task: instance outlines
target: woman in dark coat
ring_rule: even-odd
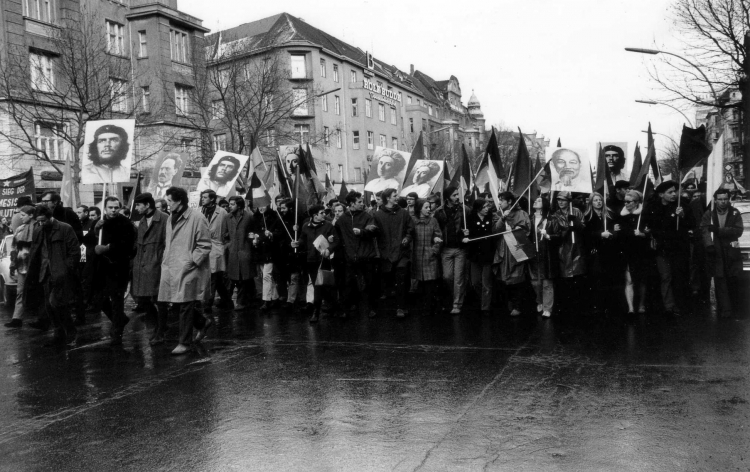
[[[718,311],[722,318],[732,317],[733,307],[737,309],[737,297],[738,291],[737,280],[743,269],[741,250],[738,241],[744,230],[742,218],[740,212],[729,203],[730,199],[729,190],[725,189],[719,189],[714,194],[714,209],[705,212],[702,218],[700,227],[706,252],[707,274],[714,279]]]
[[[261,207],[254,215],[254,223],[252,227],[253,243],[252,261],[257,267],[260,278],[260,287],[256,285],[256,289],[260,288],[262,294],[263,305],[259,309],[264,310],[271,308],[271,306],[279,297],[275,281],[273,277],[273,259],[276,252],[275,240],[280,238],[279,230],[284,231],[279,225],[279,220],[277,214],[268,207]]]
[[[609,308],[613,307],[613,297],[609,296],[615,286],[620,286],[623,271],[619,252],[620,248],[617,242],[618,235],[615,224],[614,215],[610,209],[604,205],[604,197],[595,191],[590,198],[584,216],[585,229],[583,234],[587,263],[587,270],[593,313],[602,314]]]
[[[424,288],[426,313],[434,314],[439,307],[438,298],[438,288],[440,277],[440,248],[442,240],[442,233],[436,219],[431,216],[430,207],[426,200],[418,199],[414,206],[414,213],[419,216],[413,217],[414,229],[412,254],[411,277],[419,282]]]
[[[560,238],[550,233],[550,204],[547,198],[538,197],[533,204],[534,212],[532,220],[532,227],[536,230],[533,239],[536,250],[536,257],[530,261],[529,267],[532,284],[536,293],[537,309],[546,319],[550,317],[554,307],[554,280],[559,276],[559,262],[554,237]]]
[[[554,193],[558,209],[552,213],[548,230],[555,242],[559,263],[559,283],[556,292],[559,307],[562,312],[573,313],[579,313],[582,308],[583,293],[581,285],[583,276],[586,272],[586,261],[583,243],[583,235],[584,225],[582,212],[577,208],[572,206],[572,196],[570,192],[563,191]]]
[[[650,237],[645,231],[645,222],[641,216],[643,207],[642,194],[635,190],[629,190],[624,197],[624,206],[616,221],[620,229],[618,240],[625,266],[625,295],[629,314],[634,314],[634,296],[637,291],[639,304],[638,313],[645,313],[646,293],[646,283],[650,266],[652,262],[652,252],[650,248]]]
[[[471,282],[476,293],[481,295],[481,309],[483,313],[489,314],[493,293],[493,280],[492,265],[497,242],[492,238],[487,238],[474,241],[469,240],[488,236],[492,234],[492,225],[494,205],[489,201],[480,198],[474,201],[472,212],[467,219],[467,226],[469,230],[469,236],[463,240],[467,246],[471,272]]]

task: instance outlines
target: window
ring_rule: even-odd
[[[386,136],[381,134],[380,136],[379,134],[379,145],[384,148],[387,147],[387,138]]]
[[[225,103],[221,100],[216,100],[212,102],[211,111],[212,109],[212,119],[223,119],[225,116]]]
[[[321,100],[322,108],[323,111],[326,112],[328,111],[327,99],[327,95],[324,95]]]
[[[45,153],[50,160],[55,160],[59,161],[64,160],[67,149],[66,141],[62,137],[66,129],[65,125],[59,124],[35,123],[35,141],[37,150],[41,153]]]
[[[353,131],[353,149],[357,150],[360,149],[360,140],[359,131]]]
[[[357,75],[356,71],[352,70],[350,72],[350,81],[351,83],[355,83],[357,80]]]
[[[370,131],[367,131],[367,148],[370,150],[374,149],[374,133]]]
[[[291,55],[291,78],[306,78],[307,74],[306,69],[305,55]]]
[[[54,19],[54,9],[52,0],[23,0],[23,15],[40,21],[51,23]]]
[[[413,118],[409,118],[409,122],[410,132],[413,133],[414,133],[414,120]]]
[[[407,96],[407,104],[412,104],[412,97],[408,95]]]
[[[336,145],[338,149],[341,149],[343,144],[342,141],[342,134],[340,130],[337,130],[336,135]]]
[[[186,32],[174,29],[170,29],[170,38],[171,60],[179,62],[188,63],[189,61],[188,36]]]
[[[114,79],[110,79],[110,84],[111,106],[113,112],[128,113],[127,104],[127,82],[122,80],[112,78]]]
[[[177,84],[175,84],[175,99],[176,113],[180,115],[186,115],[189,111],[188,88]]]
[[[276,145],[276,141],[275,136],[276,134],[275,129],[267,129],[265,133],[265,135],[266,145],[270,147]]]
[[[361,182],[362,180],[362,169],[358,167],[356,167],[355,166],[354,171],[355,177],[354,175],[355,182]]]
[[[418,105],[422,106],[421,105],[420,99],[415,100],[417,101],[417,105]]]
[[[339,71],[338,66],[339,65],[335,64],[333,66],[333,81],[338,83],[339,81]]]
[[[379,119],[380,121],[385,122],[385,105],[381,103],[378,104]]]
[[[146,31],[139,31],[138,33],[139,47],[139,51],[138,56],[142,58],[148,57],[147,42]]]
[[[141,109],[144,114],[150,112],[150,90],[148,86],[144,86],[146,87],[141,87]]]
[[[329,136],[330,132],[329,127],[325,126],[324,125],[323,132],[324,145],[328,146],[330,145],[330,141]]]
[[[186,138],[182,138],[181,141],[181,152],[187,154],[192,160],[193,156],[193,150],[194,148],[193,139]]]
[[[331,164],[329,163],[327,163],[325,164],[326,168],[326,175],[329,177],[331,177]]]
[[[398,149],[398,142],[397,138],[393,137],[392,136],[391,148],[394,149]]]
[[[343,165],[339,164],[338,167],[339,178],[342,182],[344,179],[344,174]]]
[[[304,116],[308,115],[307,89],[293,89],[293,97],[296,107],[293,112],[293,116]]]
[[[227,67],[223,69],[218,69],[217,74],[217,78],[219,86],[222,89],[226,89],[228,85],[229,79],[230,71]]]
[[[213,151],[215,152],[219,151],[226,150],[226,134],[219,134],[213,136]]]
[[[308,137],[310,132],[310,126],[306,124],[294,124],[294,130],[295,134],[299,136],[299,144],[303,144],[308,141]]]
[[[397,125],[396,107],[391,107],[390,109],[391,113],[390,117],[390,121],[392,125]]]
[[[52,57],[48,55],[39,53],[31,53],[30,56],[31,82],[32,87],[36,90],[47,92],[50,92],[54,90],[55,81],[54,72],[54,61]]]
[[[351,98],[352,106],[352,116],[354,117],[358,116],[358,99],[354,98],[352,100]]]
[[[428,115],[432,116],[432,105],[430,104],[428,104]]]
[[[739,137],[739,126],[735,124],[729,127],[730,131],[729,136],[731,138],[735,138]]]
[[[326,76],[326,64],[324,59],[321,59],[320,62],[320,76],[323,78],[327,77]]]
[[[436,107],[434,110],[434,115],[436,119],[439,118],[438,112],[438,108]]]
[[[365,99],[365,111],[366,117],[372,117],[372,101],[369,99]]]
[[[421,119],[421,123],[422,131],[425,132],[427,131],[427,121],[423,118],[419,118]]]

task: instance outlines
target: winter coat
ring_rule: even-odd
[[[353,212],[348,210],[342,217],[337,220],[335,227],[340,243],[344,246],[347,262],[356,262],[369,260],[375,258],[377,253],[375,247],[377,234],[379,230],[372,215],[365,211],[355,211]],[[360,230],[360,235],[355,235],[353,229],[356,228]]]
[[[64,207],[59,205],[54,208],[52,216],[61,223],[65,223],[72,227],[79,243],[83,241],[83,229],[79,218],[75,210],[69,207]]]
[[[285,269],[292,273],[300,271],[305,255],[300,251],[295,252],[291,245],[294,235],[294,214],[290,212],[283,216],[277,213],[276,224],[276,230],[274,233],[273,255],[274,269]]]
[[[437,280],[440,276],[440,251],[441,243],[435,242],[435,238],[442,238],[442,233],[436,219],[432,217],[427,218],[413,218],[414,229],[413,236],[412,259],[411,273],[413,279],[422,281]]]
[[[94,276],[92,280],[92,289],[97,290],[104,290],[109,293],[118,293],[127,289],[130,272],[130,261],[134,255],[136,232],[132,222],[125,216],[118,214],[111,218],[106,218],[100,227],[88,232],[84,239],[86,245],[94,247],[99,244],[99,234],[101,231],[101,245],[109,245],[108,251],[100,255],[92,254],[94,266]]]
[[[309,263],[320,263],[322,259],[320,252],[314,247],[314,243],[317,238],[322,235],[329,241],[329,253],[333,253],[338,247],[339,241],[333,226],[330,222],[326,221],[316,225],[312,224],[312,219],[311,219],[303,225],[301,229],[299,241],[299,250],[305,254],[305,260]]]
[[[273,258],[276,247],[275,241],[280,238],[279,230],[284,231],[279,222],[277,215],[274,211],[267,209],[264,214],[259,211],[255,212],[253,216],[254,222],[252,226],[251,232],[255,234],[255,241],[253,241],[252,262],[255,264],[263,264],[273,262]],[[272,233],[270,237],[265,234],[266,230]]]
[[[227,275],[231,281],[248,280],[253,279],[256,275],[256,270],[255,265],[251,263],[252,250],[252,242],[248,235],[253,227],[254,222],[252,212],[248,209],[244,209],[235,214],[230,214],[228,220],[230,243],[229,241],[227,256]]]
[[[560,277],[569,278],[586,273],[586,263],[583,242],[583,231],[584,227],[581,211],[571,206],[568,212],[564,212],[560,209],[554,212],[550,219],[549,233],[555,240],[557,247],[560,272]],[[572,227],[570,223],[569,215],[573,215]]]
[[[684,212],[677,230],[677,218],[675,213],[677,206],[676,202],[664,205],[659,198],[647,203],[643,216],[646,226],[651,230],[651,234],[656,243],[656,254],[673,257],[689,257],[689,244],[690,238],[689,231],[695,227],[695,222],[691,213],[685,204],[680,204]]]
[[[464,214],[470,211],[460,204],[453,206],[444,205],[436,210],[434,216],[437,220],[444,236],[444,241],[443,246],[447,248],[466,248],[462,241],[465,237],[463,232],[464,226]]]
[[[520,283],[525,280],[527,261],[522,261],[518,262],[512,255],[504,236],[495,237],[495,251],[493,261],[493,271],[505,284],[512,285]],[[493,233],[501,233],[512,229],[521,228],[528,237],[531,225],[529,217],[525,211],[515,208],[504,218],[498,217],[493,224]]]
[[[618,241],[621,251],[623,262],[632,275],[645,275],[653,255],[651,248],[651,239],[650,235],[644,236],[635,236],[636,226],[639,231],[644,232],[646,224],[642,216],[643,205],[639,205],[631,214],[624,206],[615,222],[620,225],[620,231],[618,237]],[[641,221],[639,226],[639,216]]]
[[[211,269],[209,260],[211,249],[211,243],[207,221],[198,210],[187,208],[174,224],[170,215],[167,225],[165,250],[161,268],[160,286],[158,300],[163,302],[182,303],[203,300],[210,286],[210,279]]]
[[[133,276],[131,286],[131,294],[135,297],[153,297],[158,296],[160,283],[162,261],[166,243],[166,235],[167,223],[169,216],[155,209],[149,226],[145,216],[141,219],[136,232],[136,253],[133,265]]]
[[[492,265],[497,242],[490,238],[486,238],[476,241],[471,241],[466,246],[468,249],[468,259],[472,262],[484,265]],[[493,224],[491,215],[489,213],[482,221],[475,212],[468,216],[467,223],[469,234],[468,238],[473,239],[486,236],[491,235]]]
[[[530,274],[533,279],[553,279],[558,277],[560,268],[559,263],[558,247],[554,239],[555,235],[550,234],[550,239],[547,239],[541,231],[544,230],[548,235],[551,231],[550,229],[551,223],[548,218],[544,218],[537,223],[535,219],[531,219],[530,223],[535,226],[535,233],[530,238],[535,245],[536,253],[536,257],[530,261]]]
[[[705,211],[700,226],[706,253],[706,268],[710,277],[737,277],[743,272],[742,254],[737,241],[744,231],[742,218],[739,210],[730,206],[727,212],[724,226],[720,228],[717,209]]]
[[[76,294],[77,275],[81,253],[80,244],[73,229],[70,225],[58,221],[52,218],[46,225],[34,227],[30,252],[28,269],[24,292],[24,306],[30,308],[45,306],[44,283],[46,279],[49,283],[50,295],[48,302],[56,307],[62,307],[74,303]],[[43,260],[43,246],[46,241],[47,261]]]
[[[584,218],[585,227],[583,232],[585,252],[587,261],[587,272],[607,280],[594,280],[596,284],[603,283],[611,284],[620,280],[624,273],[624,268],[619,241],[620,233],[615,231],[615,220],[610,216],[606,217],[607,232],[611,233],[610,238],[603,238],[604,226],[604,220],[594,212]]]
[[[24,275],[28,272],[30,251],[33,238],[34,225],[33,227],[33,221],[26,224],[22,224],[17,227],[15,234],[11,241],[11,249],[10,256],[11,262],[10,267],[12,271],[16,271],[20,274]]]
[[[406,210],[397,205],[392,208],[388,208],[384,205],[374,214],[375,222],[379,229],[378,238],[378,247],[380,251],[381,260],[385,264],[386,270],[393,267],[404,267],[408,264],[411,253],[411,244],[414,227],[413,221]],[[406,244],[402,241],[406,239]]]
[[[211,242],[211,251],[209,259],[210,261],[211,273],[226,272],[225,247],[229,240],[229,233],[227,221],[228,213],[217,204],[208,221],[209,231]]]

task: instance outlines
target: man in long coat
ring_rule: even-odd
[[[254,281],[256,274],[256,267],[251,263],[252,247],[252,242],[248,235],[253,227],[253,217],[251,212],[245,208],[245,203],[242,197],[234,196],[229,198],[230,214],[228,221],[230,242],[228,247],[227,266],[227,275],[231,282],[230,296],[236,285],[238,289],[236,310],[242,310],[246,309],[254,297],[255,290]]]
[[[141,216],[136,235],[136,253],[133,265],[133,276],[131,284],[131,295],[144,305],[147,316],[157,320],[157,325],[150,339],[150,344],[154,345],[163,343],[165,334],[167,330],[167,303],[158,302],[162,260],[166,243],[166,232],[168,216],[155,209],[155,201],[150,193],[142,193],[135,197],[134,203],[135,209]]]
[[[737,280],[743,269],[741,250],[738,241],[744,230],[742,218],[740,212],[730,204],[730,190],[721,188],[714,193],[714,209],[706,211],[703,215],[700,226],[706,253],[707,272],[714,280],[716,296],[719,313],[722,318],[732,317],[733,308],[738,309],[737,302],[738,289]]]
[[[199,330],[195,340],[199,341],[205,337],[206,332],[213,323],[211,319],[204,318],[199,310],[195,310],[195,303],[204,299],[210,286],[210,260],[211,243],[207,221],[199,212],[188,207],[188,195],[185,189],[178,187],[170,187],[167,191],[167,202],[171,212],[167,225],[166,242],[161,268],[161,275],[158,301],[172,303],[175,310],[179,311],[180,326],[179,343],[171,354],[178,355],[186,353],[192,341],[193,326]]]
[[[521,285],[526,279],[527,261],[517,261],[513,256],[504,237],[498,237],[496,243],[496,247],[493,262],[496,277],[500,279],[506,288],[508,299],[511,309],[511,316],[519,316],[521,312],[522,298]],[[522,230],[527,236],[531,227],[529,215],[517,206],[513,207],[517,197],[510,192],[504,192],[499,195],[500,208],[496,216],[496,220],[493,225],[493,233],[502,233],[508,231]]]
[[[53,218],[51,209],[45,205],[36,205],[35,216],[38,224],[34,229],[29,258],[29,264],[24,291],[24,306],[31,309],[42,305],[55,328],[55,341],[71,345],[75,343],[77,331],[70,313],[70,307],[75,301],[78,263],[80,259],[80,248],[78,239],[72,227]]]
[[[212,190],[208,189],[200,193],[202,215],[207,219],[211,241],[210,265],[211,269],[210,289],[204,302],[203,310],[205,314],[211,314],[214,301],[214,295],[218,290],[223,308],[231,308],[232,304],[231,299],[225,280],[226,265],[225,254],[226,245],[229,241],[229,234],[227,221],[228,215],[224,209],[217,205],[217,194]]]

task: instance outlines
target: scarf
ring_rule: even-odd
[[[171,216],[171,220],[172,226],[174,226],[181,216],[184,214],[188,207],[184,205],[181,205],[178,210],[174,211]]]
[[[208,205],[202,207],[202,212],[205,217],[209,222],[211,218],[211,216],[215,211],[216,207],[216,203],[215,202]]]

